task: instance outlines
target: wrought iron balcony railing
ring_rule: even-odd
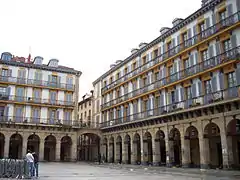
[[[54,105],[59,106],[75,106],[74,101],[65,101],[49,99],[45,99],[32,97],[16,96],[9,95],[5,94],[0,94],[0,101],[5,101],[10,102],[8,101],[15,102],[31,103],[38,104]]]
[[[193,46],[221,31],[231,26],[232,26],[240,21],[240,11],[224,19],[210,27],[200,33],[199,33],[176,46],[172,48],[160,55],[156,57],[128,73],[116,80],[111,83],[112,84],[107,85],[101,89],[102,94],[111,89],[115,87],[121,82],[127,81],[128,79],[136,76],[141,72],[146,71],[150,68],[161,62],[165,61],[181,52],[184,50]]]
[[[0,76],[0,82],[6,82],[19,84],[38,86],[45,87],[56,88],[60,88],[70,90],[74,90],[75,86],[73,84],[69,84],[54,82],[47,81],[41,80],[28,79],[24,78],[20,78],[9,76]]]
[[[133,97],[139,96],[141,94],[146,93],[154,89],[156,90],[162,87],[178,81],[183,80],[198,73],[204,73],[204,72],[221,65],[232,60],[237,60],[235,59],[240,58],[240,46],[237,47],[232,49],[221,54],[208,59],[208,60],[201,62],[190,67],[186,69],[182,70],[167,77],[163,77],[162,79],[154,81],[154,82],[143,87],[139,89],[132,91]],[[102,109],[107,108],[108,108],[119,103],[121,98],[122,100],[124,96],[127,97],[129,93],[120,97],[116,99],[114,99],[102,105]],[[131,98],[126,98],[125,99],[126,101]]]
[[[142,120],[149,118],[158,118],[161,116],[167,115],[174,114],[180,111],[191,111],[192,108],[196,108],[198,107],[200,108],[206,106],[212,106],[215,104],[222,104],[226,102],[232,101],[234,100],[239,101],[240,93],[240,86],[234,86],[236,87],[231,87],[223,90],[207,94],[205,94],[195,97],[197,98],[188,99],[163,106],[159,106],[155,108],[145,111],[129,115],[129,116],[122,117],[114,119],[101,123],[101,128],[105,128],[129,122],[134,122]]]

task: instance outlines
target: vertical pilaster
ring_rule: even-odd
[[[130,142],[131,148],[131,164],[132,164],[136,165],[137,161],[136,163],[137,158],[136,160],[137,154],[137,144],[135,143],[133,137]]]
[[[147,155],[146,148],[147,150],[147,143],[144,143],[143,132],[141,132],[140,135],[140,140],[141,154],[141,163],[142,165],[146,165],[147,163],[146,159]]]
[[[115,153],[114,154],[115,158],[114,156],[115,163],[119,163],[120,161],[119,154],[120,156],[120,147],[119,143],[122,143],[120,142],[114,141],[115,144],[114,147],[115,150],[114,151]]]
[[[127,142],[125,142],[124,138],[121,143],[122,143],[122,163],[126,164],[127,162],[127,153],[126,155],[127,151]]]
[[[27,151],[27,143],[28,141],[26,136],[23,136],[22,147],[22,157],[23,159],[26,155]]]
[[[5,136],[4,149],[4,158],[8,158],[9,156],[9,148],[10,140],[10,136],[8,135]]]
[[[185,139],[184,136],[181,136],[182,152],[182,166],[185,167],[190,167],[191,160],[190,153],[190,141],[189,139]]]
[[[158,166],[159,164],[159,157],[158,159],[159,155],[157,154],[160,154],[155,151],[157,151],[156,144],[158,142],[156,142],[154,137],[152,137],[152,146],[153,160],[153,164],[154,166]]]
[[[44,159],[44,139],[42,139],[40,140],[39,149],[39,161],[43,161]]]
[[[55,161],[60,161],[60,155],[61,151],[60,153],[61,149],[61,139],[57,138],[56,143],[56,148],[55,157]]]
[[[201,169],[207,169],[209,168],[210,160],[209,144],[209,139],[203,137],[203,136],[204,135],[199,133],[199,140],[200,156],[200,163]]]
[[[169,139],[168,126],[165,132],[164,131],[165,135],[165,140],[166,154],[166,165],[167,167],[171,167],[170,154]]]
[[[77,161],[77,145],[76,141],[73,141],[71,148],[71,161]]]
[[[113,149],[112,150],[113,147],[111,142],[109,140],[108,142],[108,163],[112,163],[113,155],[112,151]]]

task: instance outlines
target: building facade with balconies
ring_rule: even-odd
[[[210,0],[203,2],[202,7],[185,19],[178,18],[174,19],[172,28],[164,27],[160,30],[161,35],[149,43],[141,43],[138,49],[133,49],[130,56],[122,61],[118,60],[115,64],[111,65],[111,69],[93,82],[94,88],[101,87],[101,100],[97,99],[101,105],[101,127],[103,134],[101,145],[101,152],[108,162],[138,163],[145,164],[209,168],[221,167],[228,168],[240,166],[240,115],[239,107],[240,63],[240,0]]]
[[[57,64],[60,62],[56,59],[49,60],[48,64],[43,64],[43,58],[39,56],[35,57],[32,62],[29,56],[28,61],[24,58],[20,57],[15,57],[10,53],[2,53],[0,64],[0,144],[0,158],[6,157],[13,158],[21,158],[25,155],[27,148],[39,153],[40,160],[45,160],[49,161],[56,160],[72,160],[76,159],[77,137],[77,130],[72,127],[74,126],[78,127],[79,123],[77,119],[78,109],[79,78],[82,72]]]

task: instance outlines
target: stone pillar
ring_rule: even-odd
[[[199,132],[199,141],[200,157],[200,165],[201,169],[207,169],[209,168],[210,160],[209,144],[209,140],[208,138],[204,138],[202,133]]]
[[[44,142],[45,144],[44,139],[42,139],[40,140],[39,149],[39,161],[43,161],[44,159]]]
[[[22,147],[22,157],[23,159],[26,155],[27,151],[27,144],[28,140],[26,136],[23,136]]]
[[[140,140],[141,154],[141,164],[143,165],[147,165],[147,148],[148,150],[147,142],[144,142],[143,134],[140,135]]]
[[[156,147],[157,142],[156,142],[154,137],[152,137],[152,148],[153,160],[153,164],[154,166],[158,166],[159,164],[159,153],[157,151],[158,149]]]
[[[169,160],[168,167],[172,167],[175,163],[174,156],[174,141],[172,140],[168,140],[168,147],[169,145],[168,149],[169,147],[168,154]]]
[[[190,141],[189,139],[185,139],[183,135],[181,138],[182,150],[182,167],[186,168],[189,167],[190,167],[191,160],[190,153]]]
[[[113,155],[112,151],[113,153],[113,147],[112,142],[111,144],[109,140],[108,143],[108,163],[112,163]]]
[[[228,169],[232,168],[233,162],[233,155],[232,144],[232,140],[230,136],[228,139],[227,135],[225,122],[225,118],[222,118],[220,122],[221,122],[220,125],[220,129],[221,143],[222,149],[223,163],[223,167],[224,169]]]
[[[115,163],[120,163],[120,147],[119,143],[122,143],[120,142],[116,142],[115,140],[114,150],[115,148],[114,153],[114,157],[115,155],[114,159]]]
[[[72,145],[71,146],[71,161],[77,161],[77,145],[76,141],[73,141]]]
[[[9,150],[10,140],[10,136],[6,135],[5,137],[4,148],[4,158],[8,158],[9,156]]]
[[[56,143],[56,148],[55,157],[55,161],[60,161],[61,145],[61,140],[57,138]]]
[[[171,167],[170,157],[168,156],[170,156],[169,153],[169,146],[168,133],[165,133],[166,137],[165,140],[166,154],[166,165],[167,167]]]
[[[131,144],[130,142],[131,148],[131,164],[137,165],[135,164],[137,164],[136,160],[137,154],[137,144],[133,141],[135,140],[131,140]]]
[[[122,163],[126,164],[127,162],[127,142],[124,142],[124,140],[120,143],[122,143]]]

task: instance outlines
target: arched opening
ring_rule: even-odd
[[[126,135],[124,141],[125,154],[126,153],[124,156],[125,160],[124,159],[125,162],[123,163],[130,164],[131,164],[131,139],[129,135]]]
[[[9,156],[9,158],[14,159],[18,159],[22,158],[22,136],[19,134],[13,134],[10,138]]]
[[[54,161],[56,157],[56,140],[55,136],[51,135],[50,135],[45,138],[44,147],[44,160],[49,161]]]
[[[79,137],[78,148],[78,160],[83,161],[97,161],[99,157],[98,158],[100,151],[100,137],[98,135],[90,133],[86,134],[84,134]]]
[[[222,152],[221,139],[220,134],[220,130],[218,126],[214,123],[210,123],[205,127],[204,132],[204,138],[206,149],[206,156],[208,160],[207,159],[208,164],[209,162],[210,168],[221,168],[223,163]]]
[[[184,167],[188,167],[199,168],[200,166],[200,151],[199,147],[198,130],[193,126],[189,126],[186,131],[184,139],[184,153],[182,162],[183,166]]]
[[[153,163],[152,150],[152,137],[150,133],[148,132],[146,132],[143,137],[143,148],[144,162],[141,163],[147,164],[151,164]]]
[[[116,140],[116,159],[117,157],[116,162],[118,163],[122,163],[122,140],[121,136],[118,136]]]
[[[108,148],[110,155],[109,153],[109,158],[108,162],[113,163],[114,162],[115,150],[114,143],[114,139],[112,136],[109,140],[109,150]]]
[[[71,155],[72,145],[72,141],[71,137],[67,136],[63,136],[65,137],[62,137],[61,142],[60,157],[60,160],[63,161],[71,161]]]
[[[156,146],[155,144],[156,152],[156,162],[155,162],[156,164],[154,165],[166,165],[166,148],[165,139],[165,135],[163,131],[159,130],[158,132],[157,130],[155,142]]]
[[[134,136],[133,145],[133,151],[135,155],[135,162],[133,163],[140,164],[141,164],[141,145],[140,136],[137,132]]]
[[[175,128],[174,128],[170,131],[169,140],[169,149],[170,149],[169,153],[169,157],[170,165],[177,166],[177,167],[181,166],[181,139],[179,130]]]
[[[5,138],[4,134],[0,133],[0,159],[4,158],[4,149],[5,145],[4,147],[5,143]]]
[[[230,153],[228,154],[231,154],[230,157],[229,157],[232,163],[233,168],[235,168],[239,169],[240,167],[240,120],[238,119],[234,119],[230,121],[227,127],[227,138],[228,148]]]
[[[27,146],[27,150],[32,150],[30,151],[34,152],[39,155],[39,149],[40,139],[38,135],[34,134],[33,134],[29,136],[28,139]]]

